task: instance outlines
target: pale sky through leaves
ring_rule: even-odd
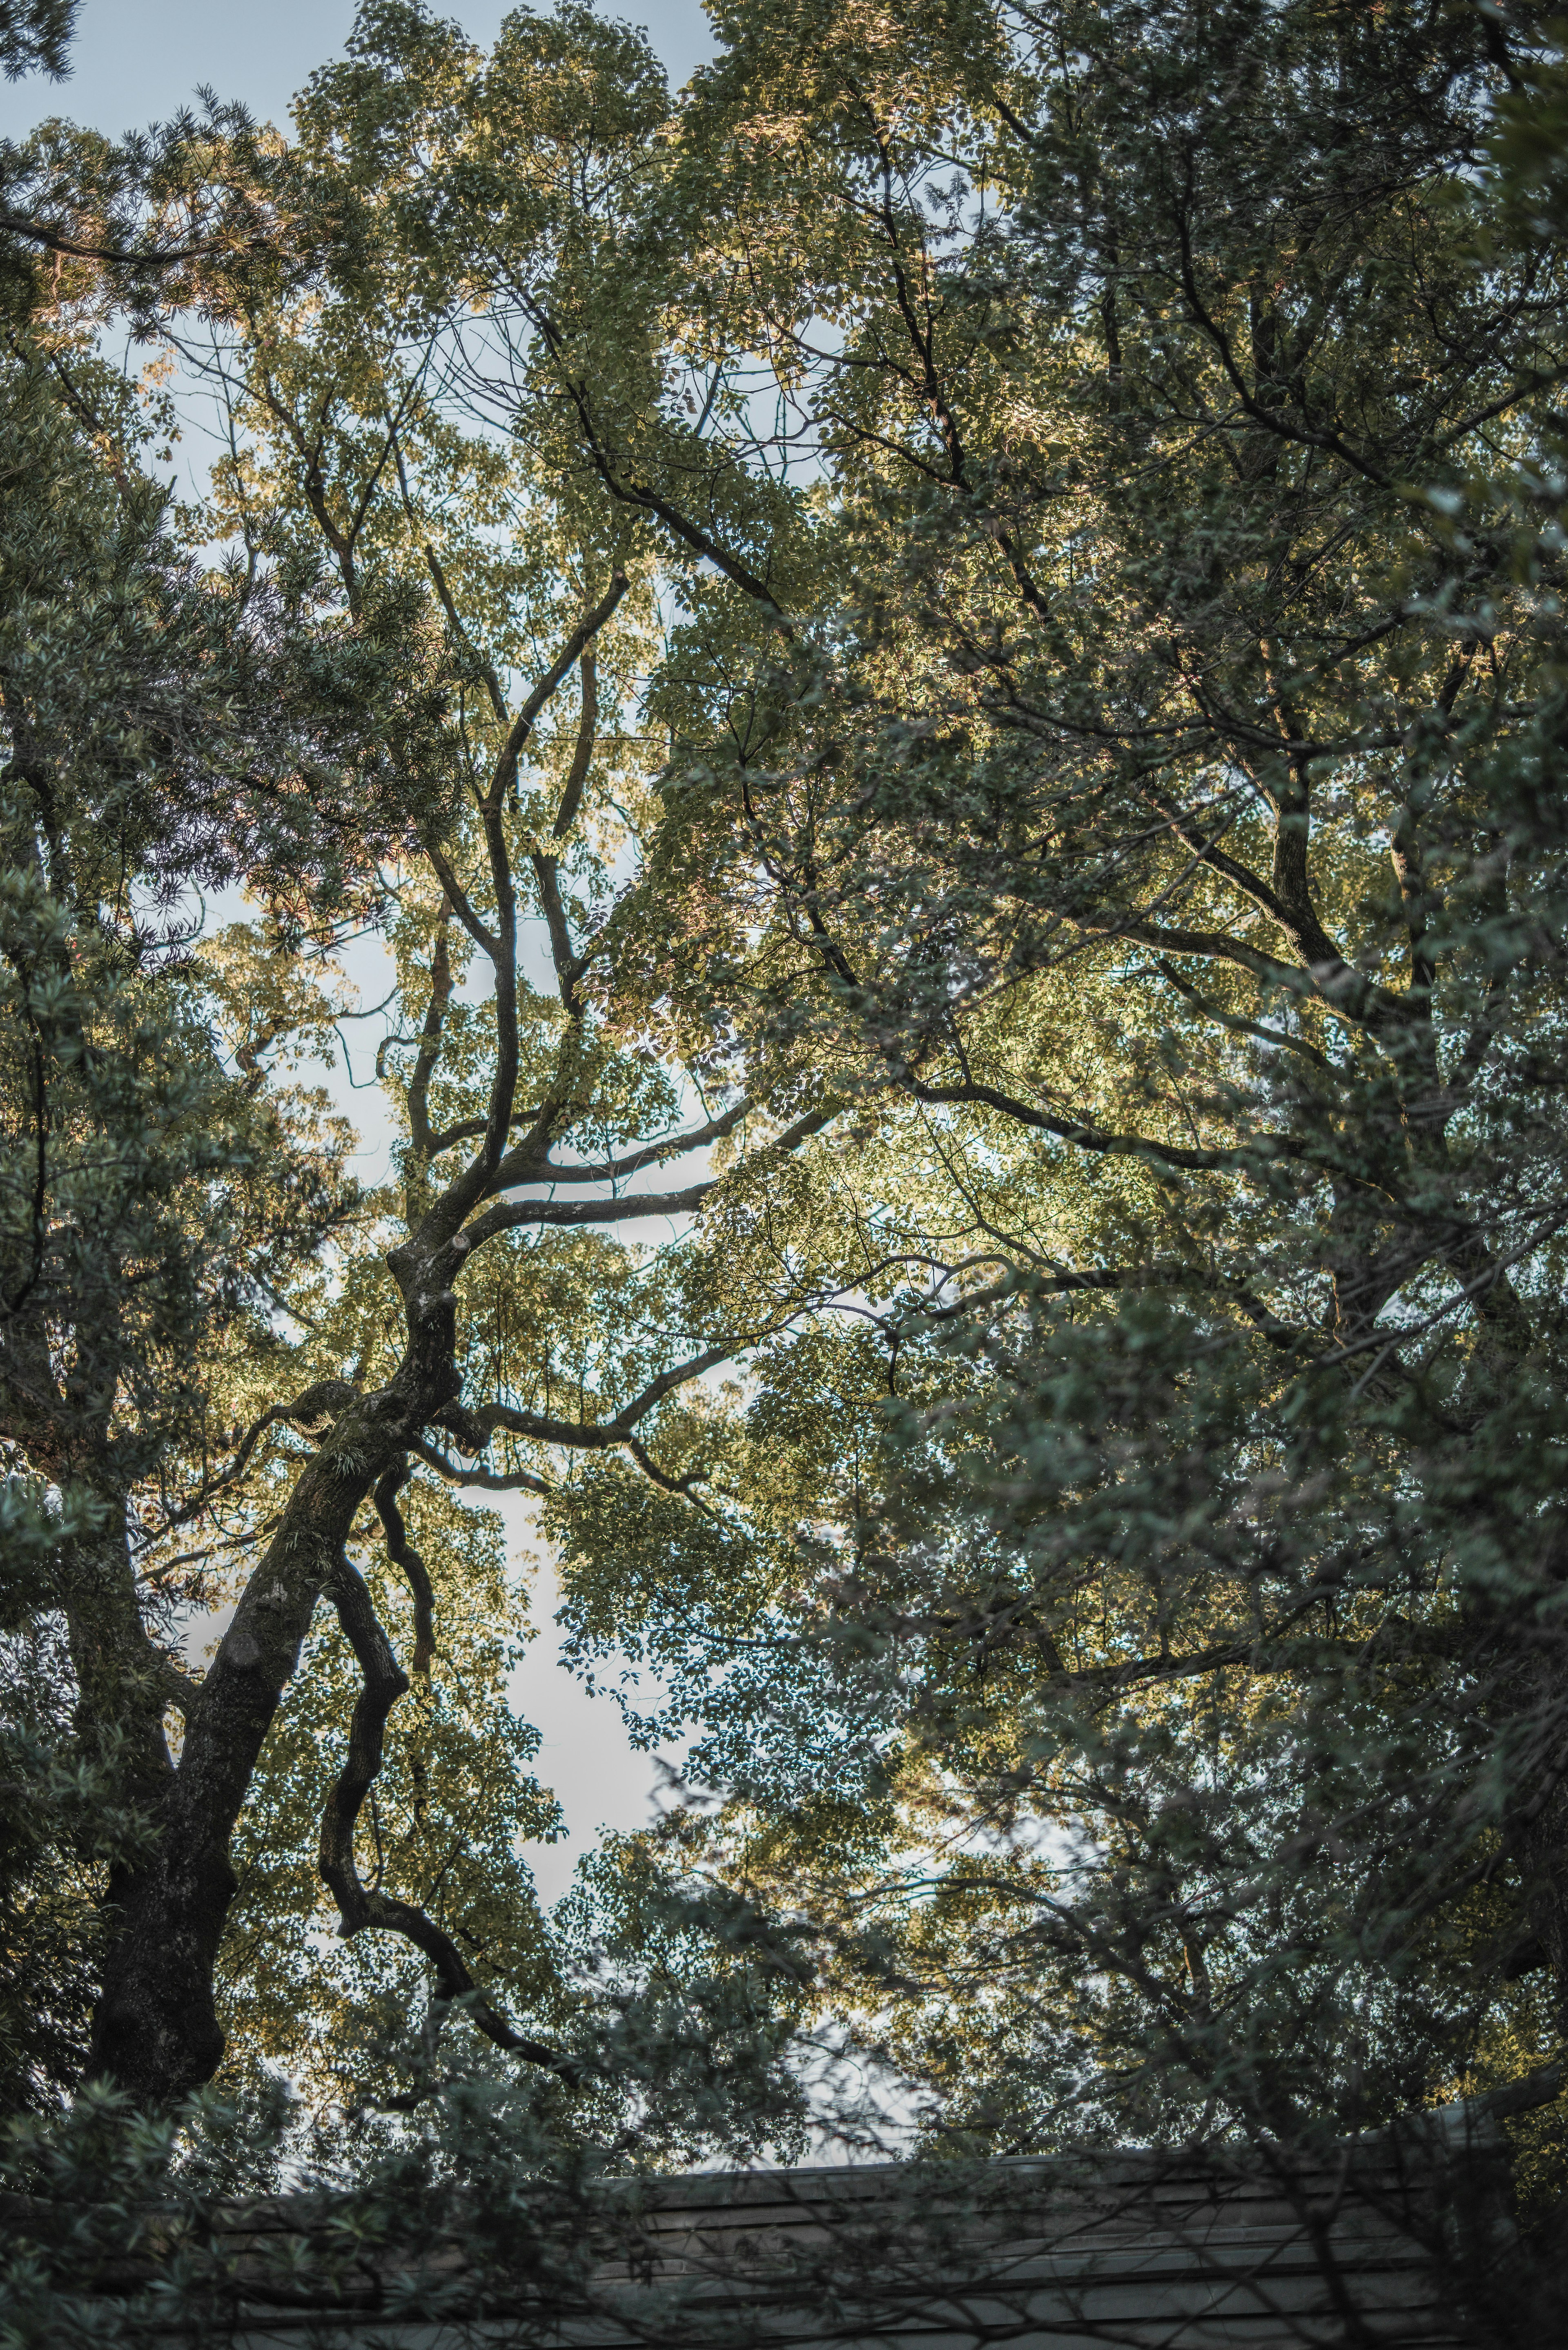
[[[353,0],[86,0],[78,14],[72,74],[59,84],[36,74],[14,84],[0,80],[0,136],[19,138],[41,120],[57,114],[114,136],[171,116],[206,83],[221,100],[241,99],[257,119],[286,123],[290,99],[314,68],[339,52],[354,21]],[[516,1675],[513,1698],[543,1737],[535,1768],[561,1798],[570,1835],[562,1844],[528,1852],[543,1898],[562,1891],[598,1829],[639,1827],[649,1816],[653,1759],[632,1750],[612,1700],[591,1697],[560,1668],[552,1617],[557,1596],[548,1558],[537,1557],[532,1612],[541,1633]],[[645,25],[675,85],[713,51],[711,33],[698,0],[632,0],[603,13]],[[437,12],[458,19],[477,41],[491,42],[508,9],[497,0],[461,0]],[[527,1509],[520,1496],[499,1496],[514,1555],[533,1550]],[[342,1103],[358,1125],[364,1123],[366,1096]]]
[[[314,68],[339,51],[354,22],[354,0],[85,0],[78,16],[72,75],[57,85],[36,74],[16,83],[0,82],[0,135],[16,138],[46,116],[58,114],[115,136],[171,115],[206,83],[222,99],[242,99],[257,118],[285,123],[291,98]],[[606,7],[603,14],[645,26],[675,85],[713,51],[711,32],[698,0],[628,0],[628,5]],[[502,0],[457,0],[435,12],[458,20],[477,41],[490,42],[508,10]]]

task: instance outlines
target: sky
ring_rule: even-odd
[[[36,75],[15,84],[0,82],[0,136],[16,138],[47,116],[58,114],[114,136],[171,116],[205,83],[223,99],[241,99],[257,118],[285,124],[290,99],[315,68],[340,50],[355,17],[353,0],[82,0],[70,78],[58,85]],[[613,0],[605,14],[644,24],[675,85],[713,51],[709,27],[698,0]],[[507,10],[502,0],[438,0],[438,14],[459,20],[476,41],[490,42]]]
[[[0,81],[0,137],[18,138],[48,116],[59,115],[114,136],[171,116],[205,83],[223,99],[240,99],[257,119],[285,123],[291,98],[315,68],[339,51],[354,20],[353,0],[85,0],[78,16],[72,74],[61,84],[36,75],[16,84]],[[566,1887],[576,1862],[604,1827],[630,1830],[653,1816],[653,1758],[632,1751],[612,1699],[591,1696],[561,1668],[552,1617],[557,1598],[550,1561],[536,1549],[522,1496],[500,1496],[514,1557],[533,1563],[533,1620],[540,1632],[513,1682],[513,1701],[542,1733],[535,1771],[561,1798],[569,1834],[560,1844],[526,1850],[542,1898],[552,1899]],[[605,11],[645,25],[675,85],[713,51],[709,28],[698,0],[625,0]],[[500,0],[449,0],[440,14],[456,17],[477,41],[491,41],[506,10]],[[366,1097],[344,1094],[345,1111],[362,1125]],[[362,1000],[371,1003],[382,991],[365,987]]]

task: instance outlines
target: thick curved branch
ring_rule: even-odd
[[[517,922],[515,892],[500,799],[493,795],[483,803],[481,813],[499,931],[491,957],[494,974],[495,1055],[484,1133],[479,1151],[454,1188],[469,1203],[485,1193],[494,1170],[504,1155],[514,1107],[520,1055],[517,1013]]]
[[[371,1921],[368,1906],[372,1898],[359,1878],[352,1846],[358,1813],[381,1767],[386,1723],[392,1706],[410,1686],[376,1614],[363,1581],[341,1554],[326,1586],[360,1667],[363,1683],[351,1717],[348,1753],[323,1810],[319,1850],[320,1873],[340,1905],[342,1932],[346,1938]]]
[[[711,1514],[694,1491],[698,1485],[709,1482],[706,1471],[693,1471],[678,1479],[662,1470],[636,1438],[628,1438],[625,1448],[649,1480],[666,1492],[689,1498],[708,1514]]]
[[[1201,863],[1223,878],[1278,926],[1309,969],[1338,973],[1350,971],[1345,956],[1324,930],[1311,899],[1306,861],[1305,806],[1284,808],[1278,814],[1272,884],[1268,883],[1208,837],[1174,799],[1145,781],[1144,795],[1166,817],[1176,835]]]
[[[485,685],[494,717],[500,726],[506,727],[510,719],[497,671],[492,662],[475,646],[462,621],[443,570],[432,546],[426,542],[423,550],[432,580],[455,639],[474,663]],[[412,504],[402,472],[400,453],[398,462],[405,505],[412,515]]]
[[[1291,424],[1280,412],[1259,402],[1249,389],[1233,355],[1230,340],[1212,317],[1198,289],[1189,221],[1185,204],[1174,211],[1181,254],[1180,276],[1189,310],[1216,354],[1234,395],[1249,419],[1279,438],[1335,456],[1373,484],[1386,490],[1393,485],[1383,471],[1349,446],[1336,432],[1316,431]]]
[[[571,659],[581,655],[582,704],[576,745],[551,837],[554,841],[563,840],[576,815],[590,763],[597,720],[597,666],[591,640],[610,616],[628,586],[625,575],[617,569],[607,595],[574,633],[566,649],[530,699],[511,734],[493,786],[493,795],[500,795],[515,782],[518,754],[538,710],[561,680]],[[577,1016],[576,988],[590,958],[574,949],[560,888],[558,860],[554,853],[535,848],[531,861],[546,923],[561,1000],[569,1015]]]
[[[468,1449],[483,1450],[496,1429],[533,1440],[577,1451],[610,1450],[623,1445],[650,1479],[667,1492],[689,1494],[696,1484],[706,1481],[699,1471],[677,1478],[659,1467],[632,1432],[666,1395],[733,1356],[734,1345],[711,1347],[660,1374],[608,1420],[566,1420],[494,1402],[462,1414],[462,1426],[455,1431]],[[547,1497],[553,1490],[545,1481],[530,1471],[498,1471],[463,1467],[424,1439],[418,1439],[412,1449],[444,1478],[455,1484],[484,1491],[522,1490]]]
[[[527,1146],[511,1152],[497,1170],[493,1187],[497,1192],[524,1182],[544,1181],[553,1185],[617,1180],[691,1151],[728,1134],[746,1116],[752,1105],[747,1101],[701,1127],[612,1160],[576,1167],[562,1167],[538,1158],[536,1149]]]
[[[1328,1076],[1336,1078],[1342,1074],[1328,1057],[1307,1040],[1285,1031],[1276,1031],[1211,1003],[1168,962],[1161,958],[1158,967],[1168,984],[1200,1014],[1232,1034],[1244,1035],[1260,1042],[1271,1049],[1298,1053]]]
[[[449,905],[491,962],[494,982],[495,1053],[480,1149],[425,1219],[419,1242],[393,1253],[398,1262],[414,1263],[427,1241],[439,1233],[444,1245],[452,1243],[456,1228],[476,1202],[493,1191],[495,1173],[506,1155],[507,1138],[516,1118],[515,1099],[520,1062],[517,1003],[517,915],[515,889],[506,837],[502,793],[497,785],[479,804],[497,926],[493,931],[479,915],[438,843],[427,838],[421,844],[444,889]],[[470,1237],[462,1243],[463,1254],[474,1243]],[[538,703],[542,687],[530,701]]]
[[[409,1474],[406,1455],[386,1471],[374,1489],[373,1499],[383,1527],[389,1558],[402,1570],[410,1587],[414,1607],[415,1638],[411,1668],[427,1710],[431,1700],[431,1669],[434,1658],[433,1593],[423,1560],[409,1541],[397,1497]],[[428,1814],[428,1787],[421,1740],[416,1740],[409,1754],[410,1775],[413,1789],[413,1812],[422,1829]]]
[[[351,1720],[348,1754],[323,1811],[319,1854],[320,1874],[339,1904],[343,1938],[369,1929],[398,1932],[422,1951],[435,1970],[437,2001],[443,2005],[461,2000],[480,2030],[496,2044],[533,2064],[573,2078],[579,2068],[546,2045],[518,2033],[481,1991],[451,1939],[420,1907],[363,1886],[352,1848],[358,1814],[381,1767],[386,1722],[392,1706],[409,1687],[361,1578],[341,1553],[327,1588],[360,1667],[363,1683]]]
[[[580,1015],[576,987],[591,958],[587,954],[578,955],[573,945],[559,884],[557,859],[553,856],[535,851],[531,860],[550,941],[552,962],[556,974],[557,991],[566,1012],[575,1020]]]
[[[719,1178],[703,1180],[678,1192],[626,1196],[617,1199],[591,1201],[546,1201],[499,1203],[465,1228],[466,1235],[474,1248],[503,1232],[532,1224],[578,1226],[618,1222],[643,1216],[670,1216],[694,1212],[717,1185]]]
[[[620,1222],[636,1216],[692,1212],[724,1177],[705,1178],[678,1192],[626,1195],[603,1201],[505,1201],[466,1228],[467,1237],[475,1247],[499,1232],[530,1223],[579,1224]],[[744,1103],[702,1128],[602,1166],[578,1170],[543,1165],[526,1148],[509,1155],[497,1170],[491,1190],[499,1191],[525,1182],[573,1183],[608,1180],[691,1150],[730,1132],[752,1107]],[[841,1107],[839,1104],[805,1115],[759,1149],[755,1156],[794,1150],[830,1124]]]
[[[529,1471],[501,1472],[470,1468],[456,1461],[425,1439],[414,1439],[411,1448],[418,1457],[449,1482],[462,1487],[493,1492],[524,1491],[546,1499],[554,1492],[547,1481]]]
[[[576,819],[591,760],[597,719],[597,654],[591,643],[583,652],[579,667],[581,684],[581,705],[577,739],[551,835],[556,841],[565,838]]]
[[[388,1556],[401,1569],[409,1584],[414,1607],[415,1641],[412,1667],[414,1675],[428,1683],[434,1654],[432,1588],[421,1557],[410,1543],[397,1497],[409,1476],[407,1460],[387,1471],[374,1489],[373,1499],[385,1533]]]
[[[465,929],[493,963],[499,964],[503,952],[502,941],[477,913],[445,855],[437,844],[428,840],[421,843],[422,849],[441,882],[448,901]]]
[[[1369,980],[1334,951],[1332,960],[1313,966],[1287,962],[1220,932],[1192,931],[1133,918],[1098,925],[1081,920],[1076,924],[1084,936],[1143,944],[1167,954],[1228,962],[1245,970],[1265,985],[1274,985],[1319,1002],[1340,1021],[1375,1032],[1397,1023],[1402,1029],[1407,1024],[1408,1009],[1395,993]]]
[[[523,1411],[513,1406],[494,1403],[480,1407],[471,1416],[488,1433],[499,1428],[529,1440],[576,1449],[608,1449],[626,1442],[631,1431],[667,1394],[734,1356],[734,1344],[711,1347],[660,1374],[609,1419],[599,1421],[569,1420]]]
[[[548,313],[519,288],[520,304],[539,332],[558,369],[561,383],[576,413],[590,462],[611,497],[659,519],[688,548],[711,564],[767,611],[774,625],[788,639],[796,629],[763,580],[690,517],[649,484],[621,473],[602,439],[583,383],[573,375],[567,363],[565,341]]]
[[[436,1158],[460,1141],[477,1139],[487,1131],[487,1120],[474,1118],[458,1122],[431,1135],[430,1141],[430,1155]],[[535,1104],[524,1107],[513,1107],[511,1126],[535,1125],[543,1113],[543,1106]]]
[[[1117,1134],[1043,1111],[987,1084],[971,1082],[954,1086],[933,1086],[912,1080],[909,1088],[916,1099],[933,1105],[971,1104],[992,1107],[1015,1122],[1040,1129],[1080,1147],[1104,1155],[1139,1157],[1189,1170],[1206,1170],[1235,1166],[1245,1154],[1233,1149],[1192,1149],[1161,1143],[1139,1137]],[[1270,1138],[1277,1149],[1284,1147],[1277,1138]]]
[[[618,567],[613,573],[607,593],[574,629],[559,654],[526,700],[509,730],[493,770],[489,802],[498,806],[515,782],[520,754],[535,723],[566,674],[611,617],[629,585],[626,574]]]

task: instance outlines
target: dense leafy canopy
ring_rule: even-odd
[[[7,1783],[42,1788],[3,1890],[60,1996],[3,1978],[8,2094],[44,2106],[76,2077],[97,1980],[95,2066],[151,2104],[281,2075],[355,2143],[407,2146],[459,2078],[523,2095],[530,2131],[618,2163],[800,2147],[805,2127],[973,2153],[1209,2137],[1293,2158],[1465,2095],[1511,2115],[1531,2195],[1560,2191],[1557,2095],[1568,2005],[1563,1039],[1566,69],[1543,11],[1426,0],[1091,0],[716,7],[720,55],[673,100],[642,37],[576,5],[512,14],[488,56],[413,0],[372,0],[280,138],[232,113],[110,154],[53,124],[11,154],[0,657],[5,733],[0,1298],[8,1461]],[[486,1494],[526,1493],[561,1563],[571,1652],[618,1686],[641,1738],[690,1740],[691,1801],[597,1855],[547,1918],[517,1851],[556,1819],[506,1693],[527,1594]],[[222,419],[209,494],[187,512],[154,486],[141,408],[92,352],[118,305]],[[358,1013],[344,965],[370,941],[388,991],[373,1059],[389,1174],[359,1185],[317,1075]]]

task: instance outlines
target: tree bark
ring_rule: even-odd
[[[428,1220],[426,1235],[391,1258],[410,1310],[410,1345],[390,1385],[352,1402],[338,1417],[297,1481],[275,1535],[241,1596],[235,1614],[189,1711],[183,1750],[155,1811],[156,1849],[150,1862],[121,1872],[110,1891],[116,1923],[94,2027],[92,2070],[150,2107],[167,2107],[211,2079],[225,2050],[213,1991],[215,1961],[236,1884],[228,1845],[284,1690],[295,1670],[316,1609],[365,1500],[431,1419],[459,1394],[462,1381],[454,1367],[455,1301],[449,1284],[467,1248],[452,1229],[468,1202],[448,1197]]]

